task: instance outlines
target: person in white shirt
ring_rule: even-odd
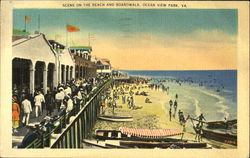
[[[43,94],[40,93],[42,92],[38,91],[38,95],[36,95],[34,99],[35,105],[35,114],[37,118],[38,116],[38,111],[42,116],[42,102],[45,103],[45,100]]]
[[[69,97],[67,97],[68,101],[67,99],[67,107],[66,112],[71,112],[69,111],[73,110],[73,102],[71,98]]]
[[[24,113],[23,117],[22,122],[24,125],[28,125],[29,124],[29,120],[30,114],[32,111],[31,102],[27,99],[27,95],[24,100],[22,102],[21,107]]]
[[[71,96],[72,92],[71,88],[67,85],[64,91],[65,95],[65,96],[69,94],[70,94]]]
[[[63,103],[63,100],[65,96],[64,91],[62,87],[61,88],[60,86],[59,91],[55,96],[55,98],[57,106],[58,111],[60,111],[60,109]]]

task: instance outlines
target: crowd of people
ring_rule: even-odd
[[[59,116],[64,109],[67,113],[71,111],[75,108],[81,108],[76,106],[80,105],[81,100],[86,102],[91,91],[93,90],[105,81],[109,76],[97,76],[99,77],[94,77],[86,79],[81,79],[76,81],[73,79],[63,84],[60,84],[52,89],[48,89],[46,94],[43,93],[43,89],[41,88],[36,89],[35,95],[29,94],[25,90],[19,91],[16,89],[13,90],[12,103],[12,121],[13,133],[17,132],[18,127],[20,127],[28,125],[31,117],[37,118],[44,115],[49,116],[54,112]],[[31,116],[32,112],[34,115]]]
[[[103,115],[105,112],[105,108],[107,108],[108,107],[113,109],[113,114],[115,110],[115,108],[122,107],[118,105],[117,104],[117,100],[121,98],[121,100],[122,104],[126,104],[128,109],[130,109],[134,110],[142,108],[143,107],[136,106],[135,103],[135,96],[133,95],[145,95],[147,93],[143,91],[140,94],[139,91],[140,90],[146,87],[142,86],[143,84],[147,82],[147,80],[144,80],[140,78],[140,79],[135,81],[131,84],[132,83],[120,82],[114,82],[110,88],[102,94],[101,100],[100,105],[101,103],[101,110]]]

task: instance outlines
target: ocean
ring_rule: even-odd
[[[123,70],[122,72],[128,73],[130,75],[134,76],[138,76],[150,78],[152,83],[159,83],[160,80],[165,87],[169,87],[170,91],[170,95],[173,101],[175,100],[175,95],[178,94],[178,109],[182,110],[185,115],[190,115],[193,117],[198,117],[202,113],[207,121],[224,120],[225,117],[228,120],[237,119],[237,70],[217,70],[195,71],[137,71]],[[169,109],[169,101],[165,102],[166,109]]]

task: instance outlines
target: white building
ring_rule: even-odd
[[[97,57],[97,74],[106,75],[112,75],[112,67],[109,59],[103,58],[98,59]]]
[[[63,51],[59,54],[55,49],[56,44],[52,46],[46,38],[44,34],[38,34],[34,35],[24,36],[16,38],[18,40],[13,41],[12,46],[13,51],[12,54],[12,78],[13,88],[23,89],[23,88],[27,89],[30,94],[34,94],[34,90],[37,88],[42,88],[45,94],[47,93],[47,87],[52,88],[58,85],[62,81],[68,80],[71,76],[74,77],[74,61],[69,57],[70,55],[68,51]],[[62,50],[61,48],[57,50]],[[62,67],[66,67],[63,69]]]

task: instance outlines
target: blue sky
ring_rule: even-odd
[[[238,23],[238,13],[236,9],[15,9],[13,12],[13,28],[23,30],[25,25],[24,16],[31,17],[31,21],[27,22],[27,31],[34,32],[38,27],[38,17],[40,14],[40,32],[44,33],[48,39],[55,39],[55,34],[63,36],[56,41],[66,44],[66,24],[70,24],[79,27],[81,31],[68,34],[69,38],[69,45],[88,45],[88,33],[94,34],[95,38],[91,39],[91,44],[95,55],[110,58],[115,67],[123,69],[161,69],[165,70],[172,69],[200,69],[200,62],[204,61],[204,69],[236,69],[236,51]],[[142,58],[143,62],[136,65],[129,63],[132,58]],[[176,56],[176,52],[184,58],[192,57],[195,61],[188,62],[180,60],[180,57]],[[152,60],[152,54],[157,54],[158,58],[154,57],[154,63]],[[150,62],[149,66],[145,68],[145,61]],[[218,61],[216,63],[215,57]]]
[[[124,33],[129,32],[146,32],[176,34],[188,33],[198,29],[203,29],[207,30],[220,29],[232,34],[237,34],[237,10],[212,10],[214,9],[200,10],[196,9],[194,10],[188,9],[190,10],[162,9],[15,9],[13,15],[13,20],[14,28],[19,29],[24,29],[24,17],[25,15],[31,18],[31,21],[27,25],[27,30],[34,31],[38,26],[38,15],[40,15],[40,25],[41,31],[48,31],[49,28],[53,30],[65,28],[66,23],[78,26],[82,30],[87,30],[100,33],[103,32],[115,33],[119,32]]]

